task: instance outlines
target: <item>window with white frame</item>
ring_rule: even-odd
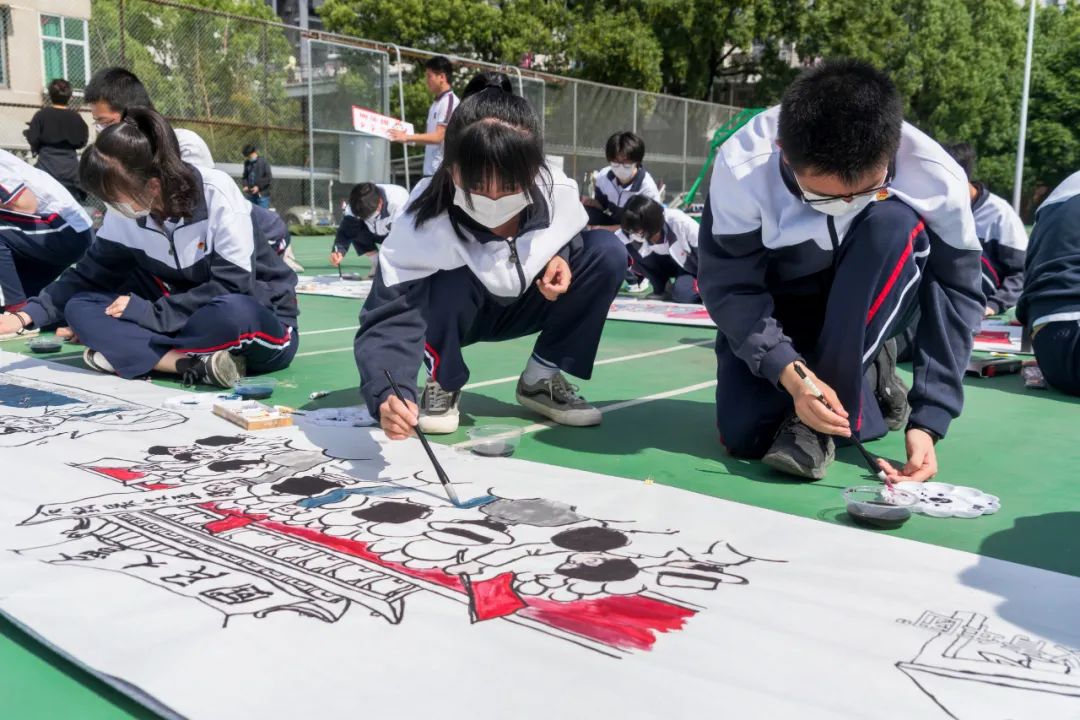
[[[87,21],[83,19],[41,14],[40,18],[44,76],[42,84],[47,85],[52,79],[61,78],[68,80],[75,89],[80,90],[87,84],[90,74],[88,45],[87,40],[88,34]]]

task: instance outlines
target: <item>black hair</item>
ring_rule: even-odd
[[[221,447],[229,445],[238,444],[244,441],[244,437],[234,436],[215,436],[196,439],[195,444],[207,447]]]
[[[550,186],[550,177],[547,171],[539,119],[526,99],[506,91],[499,78],[495,78],[492,82],[463,101],[451,117],[444,139],[444,158],[429,184],[409,206],[408,211],[415,214],[417,228],[449,209],[455,192],[453,172],[456,170],[467,201],[471,202],[468,193],[489,187],[496,180],[505,188],[516,188],[528,192],[540,174]]]
[[[67,106],[72,96],[72,86],[67,80],[60,78],[56,78],[51,80],[47,87],[47,92],[51,103],[55,105],[63,106]]]
[[[437,74],[443,74],[449,83],[451,79],[453,71],[453,64],[446,56],[436,56],[427,60],[424,65],[425,69]]]
[[[943,146],[946,151],[962,168],[970,181],[974,181],[974,171],[977,160],[977,154],[975,149],[971,144],[964,142],[959,142]]]
[[[145,87],[134,73],[122,67],[110,67],[95,73],[84,90],[84,102],[89,103],[103,101],[115,111],[121,113],[130,108],[137,107],[154,108]]]
[[[576,564],[569,566],[561,566],[555,571],[560,575],[574,579],[595,582],[611,582],[628,580],[638,575],[638,568],[631,560],[622,558],[613,559],[604,559],[599,565]]]
[[[864,179],[867,173],[889,163],[898,149],[903,121],[903,103],[899,91],[889,77],[866,62],[844,58],[825,61],[801,73],[784,93],[779,116],[778,138],[785,158],[793,169],[838,176],[843,182],[851,184]]]
[[[649,238],[662,230],[664,223],[664,211],[662,206],[654,200],[643,195],[638,194],[631,196],[624,208],[621,223],[621,228],[625,234],[640,233]]]
[[[170,124],[156,111],[143,107],[136,107],[125,110],[121,122],[104,129],[98,136],[96,142],[83,153],[80,163],[80,179],[82,187],[88,192],[107,202],[115,201],[120,194],[138,198],[151,178],[157,178],[161,185],[161,203],[164,216],[171,218],[189,218],[197,202],[198,182],[195,171],[181,159],[179,144]]]
[[[252,143],[249,143],[244,145],[242,149],[242,153],[245,157],[249,155],[258,151],[258,149],[256,145]]]
[[[427,506],[405,501],[384,501],[365,506],[352,512],[353,516],[359,519],[376,523],[401,524],[424,518],[432,511]]]
[[[618,158],[624,158],[636,164],[640,165],[643,161],[645,153],[645,144],[643,139],[635,133],[628,131],[623,131],[614,134],[608,138],[605,147],[606,158],[609,162],[613,162]]]
[[[313,476],[309,475],[287,478],[271,486],[274,492],[281,494],[301,495],[311,497],[332,489],[341,487],[340,483],[327,480],[320,476]]]
[[[380,198],[375,184],[370,182],[365,182],[355,185],[350,192],[348,202],[349,207],[354,216],[360,219],[366,219],[376,212],[379,204]]]
[[[501,88],[504,92],[513,94],[513,86],[509,77],[504,73],[496,71],[480,71],[467,83],[460,97],[461,101],[489,87],[496,87]]]

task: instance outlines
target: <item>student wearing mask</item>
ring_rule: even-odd
[[[1039,207],[1026,260],[1024,289],[1017,306],[1017,317],[1031,331],[1033,349],[1040,368],[1047,382],[1061,392],[1080,397],[1080,172],[1076,172],[1061,183]]]
[[[50,82],[47,89],[50,104],[35,113],[24,132],[32,153],[37,157],[37,168],[46,172],[56,179],[77,201],[82,202],[86,196],[78,184],[78,162],[77,151],[86,146],[89,134],[87,126],[80,115],[68,107],[72,96],[72,85],[66,80],[58,78]]]
[[[245,158],[243,166],[242,189],[246,197],[254,204],[267,210],[270,205],[270,193],[272,182],[272,173],[269,163],[259,155],[257,146],[249,143],[243,147],[242,152]]]
[[[987,299],[985,314],[989,316],[1005,312],[1016,305],[1024,285],[1024,265],[1028,242],[1027,231],[1021,218],[1006,200],[990,192],[984,184],[975,180],[974,170],[978,155],[969,143],[957,143],[944,147],[965,172],[969,180],[971,206],[974,217],[976,234],[983,249],[982,265],[983,289]]]
[[[93,240],[90,218],[71,194],[51,175],[31,166],[7,151],[0,150],[0,308],[9,313],[20,311],[30,298],[55,279],[68,267],[82,257]],[[7,315],[8,329],[0,331],[0,339],[7,339],[12,333],[25,334],[26,330]]]
[[[624,131],[611,135],[606,143],[605,153],[610,165],[597,171],[594,196],[582,200],[588,209],[589,222],[591,226],[618,228],[624,208],[632,197],[641,195],[660,203],[661,199],[659,189],[649,172],[644,168],[645,144],[641,137],[632,132]]]
[[[230,387],[244,372],[263,373],[288,367],[298,345],[295,276],[265,241],[252,219],[251,208],[227,174],[208,168],[197,168],[182,161],[173,128],[153,109],[129,109],[120,122],[104,130],[80,160],[80,178],[85,188],[108,204],[103,224],[87,254],[16,313],[0,317],[0,333],[52,324],[62,313],[87,348],[83,359],[90,368],[126,378],[142,377],[154,371],[181,376],[185,383]],[[160,290],[151,297],[116,290],[136,270],[154,278]]]
[[[678,209],[664,208],[656,201],[641,194],[630,199],[623,210],[621,228],[630,242],[627,246],[634,264],[634,271],[644,276],[658,295],[677,303],[700,303],[696,277],[698,262],[697,250],[700,227],[695,220]]]
[[[452,90],[453,65],[447,57],[436,56],[425,62],[425,81],[428,91],[435,97],[428,111],[425,132],[421,134],[409,134],[402,131],[391,131],[390,138],[393,142],[411,143],[424,145],[423,176],[428,177],[433,176],[444,158],[444,140],[446,129],[454,112],[459,104],[459,100]]]
[[[447,127],[445,160],[433,177],[418,184],[406,209],[381,247],[378,274],[361,314],[355,349],[364,399],[391,439],[404,439],[418,423],[425,432],[448,433],[457,429],[460,394],[470,375],[461,348],[477,342],[495,342],[540,332],[517,387],[519,403],[563,425],[597,425],[602,417],[563,376],[562,371],[584,378],[590,377],[605,318],[627,265],[623,244],[609,231],[584,232],[587,220],[575,183],[557,170],[546,166],[539,120],[526,100],[507,92],[506,78],[495,76],[463,101]],[[421,394],[414,379],[424,358],[430,375]],[[389,370],[407,397],[403,404],[393,393],[384,373]]]
[[[350,192],[343,219],[339,225],[330,255],[331,266],[338,267],[352,246],[359,255],[367,255],[373,262],[369,277],[374,277],[376,272],[378,247],[391,231],[394,222],[403,211],[409,197],[409,191],[399,186],[366,182],[355,185]]]
[[[787,90],[780,106],[760,114],[722,146],[717,156],[699,240],[699,287],[706,306],[719,329],[716,351],[718,363],[717,408],[721,440],[735,456],[758,458],[783,472],[820,479],[834,458],[834,437],[870,440],[886,434],[886,416],[902,420],[909,410],[891,364],[875,365],[884,342],[902,331],[918,314],[909,418],[905,427],[907,462],[900,469],[882,462],[890,479],[926,481],[937,473],[936,445],[962,410],[964,373],[985,303],[981,290],[981,249],[975,234],[966,175],[936,142],[903,121],[901,95],[888,77],[861,61],[835,59],[806,70]],[[820,401],[800,372],[819,388],[832,409]]]

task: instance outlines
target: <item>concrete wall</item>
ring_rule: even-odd
[[[7,29],[7,65],[10,85],[0,87],[0,121],[0,147],[7,149],[27,149],[22,132],[38,106],[42,106],[44,86],[40,22],[40,14],[48,14],[87,19],[91,17],[91,0],[20,0],[8,6],[9,22]],[[7,106],[8,103],[32,106],[27,108]],[[88,115],[83,114],[86,121],[90,122]]]

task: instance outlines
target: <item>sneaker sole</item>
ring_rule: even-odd
[[[826,456],[824,464],[819,468],[811,469],[809,473],[790,456],[782,453],[767,453],[760,462],[783,473],[816,481],[825,478],[827,468],[835,461],[835,449]]]
[[[206,378],[219,387],[226,388],[232,388],[240,378],[244,376],[244,364],[237,358],[228,353],[222,353],[214,356],[211,360],[211,367],[215,378]]]
[[[517,400],[519,404],[561,425],[576,427],[587,427],[599,425],[602,421],[602,414],[596,407],[589,410],[557,410],[517,392]]]
[[[459,427],[460,414],[457,412],[436,416],[429,416],[421,415],[419,419],[418,426],[421,431],[428,435],[437,435],[450,434],[456,432]]]

